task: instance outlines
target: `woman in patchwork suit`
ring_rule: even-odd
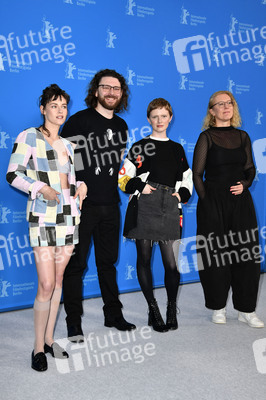
[[[50,353],[53,357],[62,358],[67,358],[68,354],[54,341],[53,337],[56,318],[61,298],[63,274],[78,239],[78,228],[82,203],[87,194],[87,186],[82,182],[76,182],[74,166],[74,146],[67,140],[59,137],[58,133],[67,116],[67,106],[70,99],[69,95],[55,84],[44,89],[40,101],[40,110],[44,119],[43,125],[38,128],[29,128],[20,133],[16,139],[10,160],[7,175],[7,181],[16,188],[28,194],[27,217],[29,224],[30,245],[33,247],[38,277],[38,289],[34,305],[35,342],[31,364],[32,368],[38,371],[45,371],[47,367],[47,361],[45,353]]]

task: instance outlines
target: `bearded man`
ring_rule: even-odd
[[[83,202],[81,220],[79,228],[79,242],[64,273],[63,288],[64,303],[68,333],[68,339],[72,342],[83,342],[84,338],[81,323],[81,319],[83,312],[82,300],[83,276],[87,266],[87,259],[92,237],[93,239],[99,283],[103,301],[104,323],[105,327],[114,327],[122,331],[136,329],[134,325],[125,320],[122,313],[122,304],[119,299],[115,265],[118,255],[120,219],[118,184],[118,173],[128,137],[128,128],[126,122],[115,114],[127,110],[129,91],[125,78],[114,70],[106,69],[98,72],[90,82],[87,95],[85,101],[88,108],[78,112],[69,118],[62,131],[62,136],[77,144],[75,154],[77,179],[85,182],[88,188],[87,197]]]

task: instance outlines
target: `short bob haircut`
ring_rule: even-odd
[[[153,100],[149,103],[147,110],[147,117],[149,118],[151,112],[156,109],[160,108],[164,108],[169,112],[170,116],[170,118],[173,114],[172,108],[169,102],[163,98],[157,98]]]
[[[101,80],[104,77],[110,77],[117,78],[121,84],[122,94],[121,100],[120,102],[114,111],[116,113],[123,112],[121,111],[127,110],[128,106],[129,89],[125,79],[122,75],[113,70],[108,69],[104,69],[95,74],[89,85],[87,97],[85,98],[85,102],[87,107],[96,108],[98,103],[98,99],[95,95]]]
[[[204,119],[202,129],[205,130],[211,127],[216,125],[215,117],[210,113],[210,110],[215,103],[215,98],[219,95],[224,94],[228,95],[233,103],[233,116],[230,121],[231,126],[235,127],[240,127],[242,123],[237,103],[233,95],[230,91],[218,91],[214,93],[213,93],[209,100],[207,111],[207,113]]]
[[[39,98],[39,106],[43,106],[43,109],[50,102],[54,100],[57,100],[58,96],[61,100],[62,96],[65,99],[67,104],[68,104],[70,100],[70,96],[56,84],[51,84],[51,85],[47,87],[43,90],[42,94]],[[46,132],[49,137],[51,135],[50,134],[49,130],[45,127],[45,117],[43,114],[43,124],[38,128],[41,128]]]

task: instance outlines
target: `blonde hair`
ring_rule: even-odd
[[[230,121],[231,126],[235,127],[240,127],[242,123],[237,103],[232,93],[228,91],[218,91],[214,93],[213,93],[209,100],[208,106],[207,109],[207,113],[204,119],[202,129],[205,130],[211,127],[216,125],[215,117],[210,113],[210,110],[215,103],[215,98],[219,95],[224,94],[228,95],[233,103],[233,116]]]

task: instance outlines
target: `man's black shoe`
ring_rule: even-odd
[[[120,318],[114,319],[105,318],[105,323],[103,324],[107,327],[114,327],[120,331],[130,331],[136,329],[136,326],[133,324],[126,321],[122,315]]]
[[[82,330],[81,325],[75,325],[67,327],[68,333],[68,340],[73,343],[83,343],[84,341],[84,335]]]

